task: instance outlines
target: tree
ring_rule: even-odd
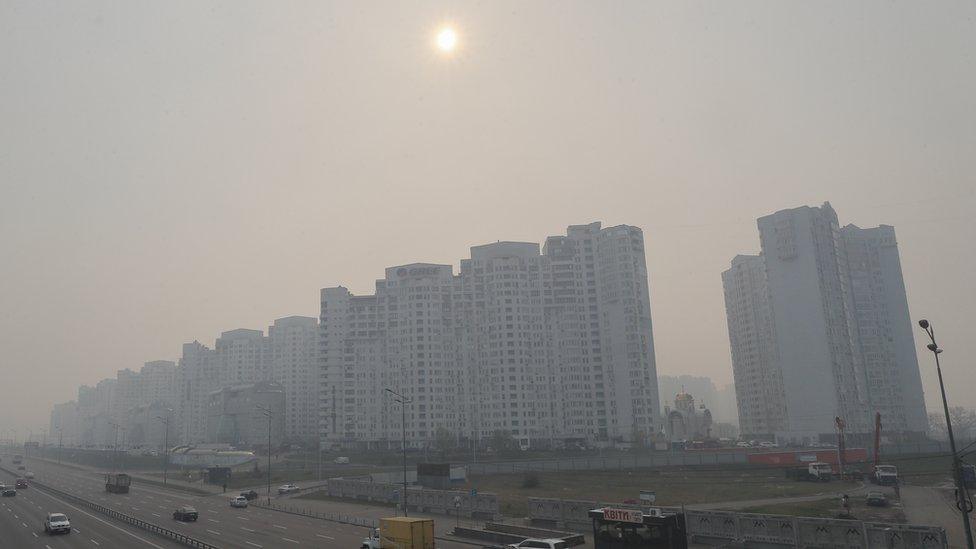
[[[953,429],[953,433],[958,440],[968,440],[973,439],[976,434],[976,411],[960,406],[954,406],[949,408],[949,414]],[[934,438],[943,439],[947,439],[947,432],[944,413],[930,413],[928,416],[929,421],[930,433]]]
[[[505,454],[514,453],[516,446],[516,444],[511,432],[503,430],[497,430],[492,433],[490,441],[490,446],[497,452],[501,454]]]
[[[442,460],[444,458],[448,451],[452,449],[455,445],[455,437],[449,430],[442,426],[440,426],[435,430],[434,439],[434,445],[441,455]]]

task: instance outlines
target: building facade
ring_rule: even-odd
[[[385,447],[399,444],[405,412],[407,442],[421,448],[448,434],[459,444],[481,443],[499,431],[516,439],[523,446],[557,446],[573,441],[642,443],[661,430],[643,238],[639,228],[626,226],[605,228],[596,223],[570,227],[565,236],[549,238],[543,250],[535,243],[503,242],[473,247],[455,275],[451,266],[419,263],[388,268],[371,296],[354,296],[343,286],[321,290],[319,414],[323,444],[333,446]],[[388,388],[409,399],[404,412]]]
[[[862,235],[853,229],[841,231],[835,211],[827,203],[820,207],[804,207],[780,211],[757,220],[762,252],[757,256],[737,256],[722,275],[742,436],[800,441],[835,437],[835,418],[842,418],[849,433],[869,434],[875,410],[891,416],[904,434],[922,434],[900,418],[924,413],[924,404],[919,411],[907,411],[923,402],[920,384],[904,384],[905,376],[919,376],[910,328],[907,333],[909,343],[886,355],[876,352],[876,322],[887,320],[908,327],[907,301],[897,261],[897,251],[886,263],[891,290],[870,290],[872,280],[885,278],[878,263],[869,268],[864,259],[865,243],[857,244]],[[889,398],[879,405],[896,384],[912,395],[896,404]],[[900,302],[882,317],[867,314],[887,303]]]
[[[260,382],[256,383],[224,387],[210,394],[206,419],[208,443],[220,443],[240,447],[268,447],[269,439],[272,447],[279,447],[283,441],[285,421],[285,392],[281,385],[271,382]],[[268,414],[270,412],[270,431]]]
[[[291,316],[275,320],[273,325],[268,329],[270,369],[270,379],[283,386],[286,396],[285,419],[285,440],[307,444],[317,440],[317,425],[318,411],[316,395],[318,367],[316,357],[318,341],[318,319],[311,317]]]

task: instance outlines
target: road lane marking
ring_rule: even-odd
[[[151,513],[153,516],[160,517],[161,515],[157,513]]]
[[[262,548],[263,546],[249,541],[245,541],[245,543],[255,547]]]
[[[38,538],[39,537],[36,532],[32,532],[32,535],[36,538]]]
[[[208,519],[210,518],[206,519],[211,522],[217,523],[221,522],[220,521],[212,519]]]
[[[275,524],[271,525],[276,528],[283,529],[287,529],[287,527]]]
[[[299,542],[295,540],[287,538],[282,537],[281,539],[288,542],[296,544],[299,544]]]
[[[221,534],[222,533],[213,530],[207,529],[206,531],[214,535],[220,536]]]
[[[329,536],[320,534],[316,534],[317,538],[318,537],[326,539],[333,540],[336,538]]]
[[[241,527],[242,530],[252,533],[256,532],[256,531],[245,527]]]
[[[96,540],[92,539],[89,540],[95,545],[98,546],[100,545]]]

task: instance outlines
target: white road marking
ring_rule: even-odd
[[[153,516],[160,517],[161,515],[157,513],[151,513]]]
[[[281,539],[288,542],[296,544],[299,544],[299,542],[295,540],[287,538],[282,537]]]
[[[32,532],[32,535],[36,538],[38,538],[39,537],[36,532]]]
[[[273,527],[281,529],[287,529],[287,527],[275,524],[274,523]]]
[[[262,548],[263,546],[249,541],[245,541],[245,543],[255,547]]]
[[[212,519],[210,519],[208,518],[207,520],[214,523],[219,523],[220,521]]]
[[[159,549],[164,549],[164,548],[130,532],[106,521],[58,498],[42,492],[40,493],[49,498],[73,509],[92,518],[93,519],[119,531],[152,547]]]
[[[207,529],[206,531],[214,535],[220,536],[221,534],[221,533],[216,531]]]
[[[241,527],[241,529],[248,532],[253,533],[256,531],[245,527]]]
[[[100,545],[96,540],[92,539],[89,540],[95,545],[98,546]]]
[[[238,516],[234,518],[236,518],[240,520],[247,521],[249,521],[249,519],[245,517]]]
[[[316,534],[317,538],[318,537],[326,539],[333,540],[336,538],[329,536],[320,534]]]

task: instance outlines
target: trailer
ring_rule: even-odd
[[[128,493],[131,482],[130,476],[124,473],[109,473],[105,475],[105,491],[111,493]]]

